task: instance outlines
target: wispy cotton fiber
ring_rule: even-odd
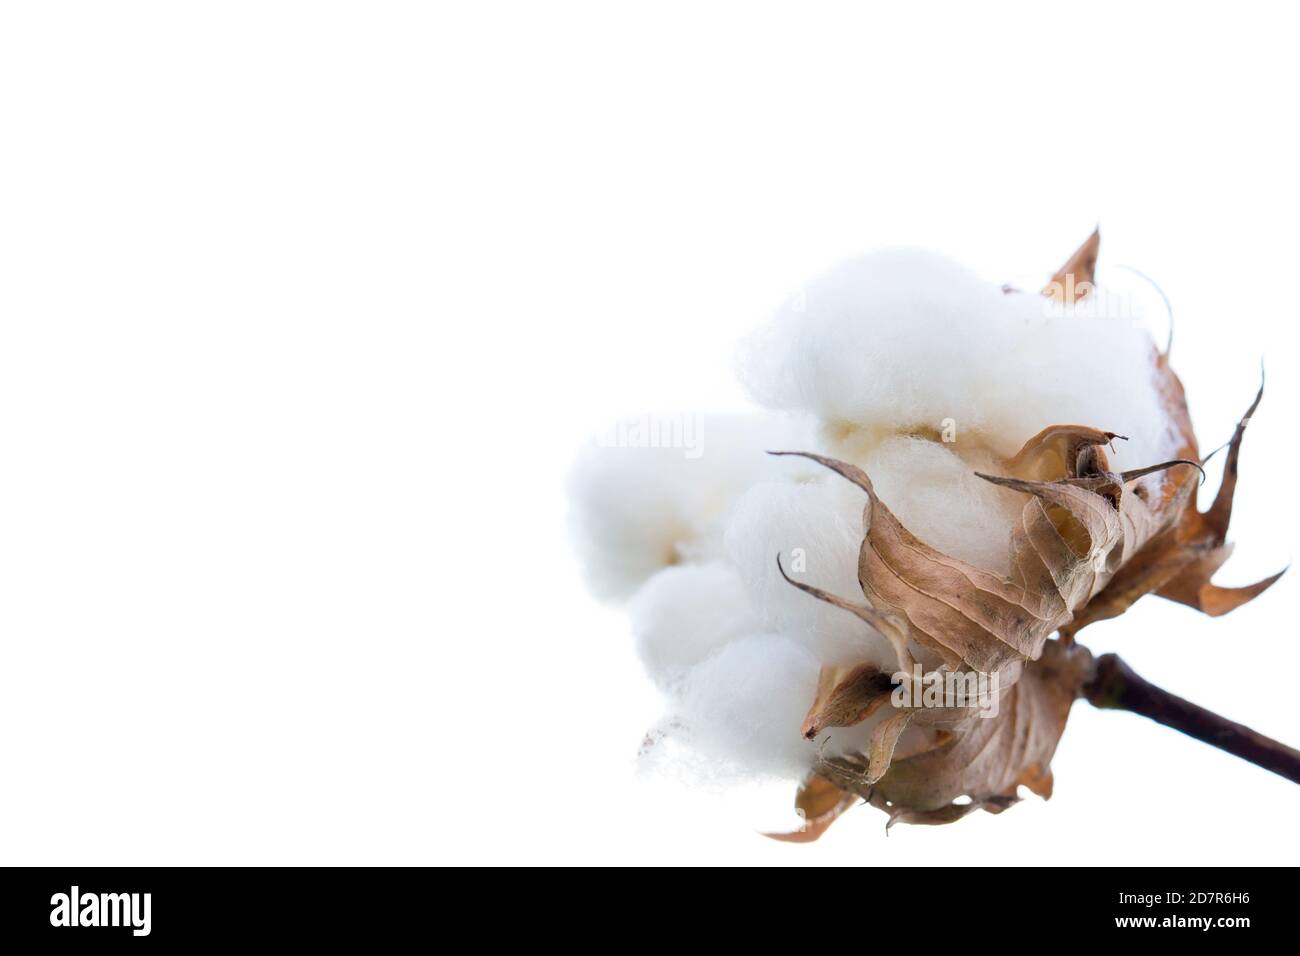
[[[891,251],[845,262],[811,284],[742,345],[741,378],[768,415],[705,418],[700,456],[691,459],[680,450],[593,446],[584,452],[572,477],[573,527],[592,589],[605,598],[629,597],[639,654],[670,707],[661,728],[714,774],[803,776],[821,746],[829,754],[862,748],[875,720],[809,743],[799,733],[822,666],[866,661],[893,666],[889,643],[859,620],[793,588],[776,571],[778,553],[792,577],[852,599],[859,598],[857,564],[866,500],[860,489],[804,459],[766,456],[764,450],[815,451],[857,464],[870,475],[882,499],[913,533],[936,548],[992,571],[1007,570],[1009,535],[1019,522],[1024,496],[981,480],[974,472],[999,474],[1025,441],[1050,424],[1078,423],[1129,436],[1113,445],[1112,466],[1123,470],[1167,460],[1177,447],[1156,392],[1151,335],[1130,317],[1107,314],[1114,301],[1098,295],[1070,309],[1035,294],[1009,294],[943,258],[916,251]]]

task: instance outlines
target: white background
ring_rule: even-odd
[[[636,663],[625,616],[587,597],[566,536],[563,476],[580,441],[621,414],[744,407],[732,370],[733,343],[804,279],[841,258],[886,244],[923,244],[998,280],[1041,281],[1100,221],[1105,265],[1134,265],[1157,280],[1175,305],[1175,356],[1206,448],[1227,438],[1267,358],[1270,389],[1247,439],[1226,584],[1247,582],[1283,566],[1294,556],[1297,243],[1296,22],[1248,4],[933,5],[587,4],[49,4],[4,8],[0,41],[0,862],[35,864],[308,863],[1294,863],[1296,785],[1135,717],[1077,706],[1055,761],[1056,796],[943,828],[884,828],[882,814],[857,809],[813,847],[768,842],[699,795],[637,780],[633,753],[660,705]],[[1294,575],[1253,605],[1216,621],[1154,598],[1084,635],[1094,650],[1118,649],[1145,676],[1267,733],[1298,743]]]

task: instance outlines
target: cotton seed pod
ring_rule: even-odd
[[[1177,458],[1126,471],[1111,471],[1105,448],[1124,437],[1104,429],[1105,422],[1055,425],[1025,439],[1020,451],[980,478],[1025,496],[1020,525],[1011,533],[1009,574],[994,573],[942,552],[911,533],[876,493],[869,474],[856,465],[813,453],[787,452],[813,460],[857,486],[865,497],[858,577],[862,595],[847,599],[785,576],[791,585],[858,618],[891,641],[901,674],[917,673],[919,652],[940,663],[921,679],[993,676],[998,696],[996,717],[970,706],[898,704],[895,682],[881,667],[866,662],[825,668],[801,731],[811,739],[830,728],[854,726],[873,716],[878,719],[864,752],[821,758],[795,799],[806,826],[782,839],[815,840],[844,810],[863,799],[886,812],[892,823],[950,823],[977,809],[998,813],[1016,801],[1021,784],[1046,798],[1052,791],[1050,763],[1073,703],[1091,672],[1091,656],[1072,639],[1086,625],[1117,616],[1150,592],[1218,617],[1271,587],[1281,573],[1244,588],[1223,588],[1210,581],[1231,552],[1226,540],[1244,431],[1262,396],[1263,385],[1227,445],[1223,482],[1207,511],[1197,509],[1197,489],[1204,472],[1182,387],[1165,353],[1152,352],[1164,415],[1180,443]],[[1089,294],[1100,241],[1095,232],[1042,290],[1050,298],[1071,303]],[[911,725],[927,731],[904,752],[898,745]],[[1155,490],[1138,480],[1153,473],[1163,475]]]

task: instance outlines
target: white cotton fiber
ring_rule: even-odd
[[[802,738],[799,729],[815,691],[820,664],[807,650],[794,641],[778,635],[760,634],[730,643],[690,670],[675,701],[679,737],[707,757],[752,773],[792,777],[801,776],[811,764],[817,747]]]
[[[664,736],[690,748],[706,761],[683,768],[691,778],[726,784],[753,775],[795,779],[803,777],[818,757],[861,752],[867,747],[874,727],[888,715],[883,710],[855,727],[833,729],[812,742],[802,737],[801,726],[814,697],[822,662],[790,634],[758,633],[729,643],[688,670],[669,698],[674,706],[673,718],[664,727]],[[908,735],[900,746],[910,746],[922,733]]]
[[[792,418],[772,415],[665,416],[632,422],[635,427],[621,427],[584,448],[569,478],[570,522],[578,553],[593,592],[604,599],[626,599],[655,572],[680,562],[708,560],[721,552],[721,515],[747,487],[761,477],[809,470],[808,463],[770,457],[766,450],[809,445],[808,426]],[[689,441],[681,447],[642,447],[636,442],[654,432],[655,422],[687,420]]]
[[[657,572],[638,592],[631,605],[634,632],[640,657],[647,672],[661,688],[668,689],[678,684],[686,670],[725,644],[758,630],[758,618],[735,567],[718,562],[670,567]]]
[[[1147,330],[1133,319],[1097,314],[1086,298],[1078,310],[1067,310],[1034,293],[1008,293],[940,256],[912,250],[895,250],[847,261],[816,280],[743,345],[740,376],[755,397],[770,408],[810,410],[834,431],[878,431],[881,437],[913,430],[938,431],[948,419],[966,440],[1007,458],[1044,426],[1063,423],[1085,424],[1129,436],[1130,441],[1117,443],[1115,463],[1126,469],[1165,459],[1174,448],[1153,381],[1153,346]]]
[[[811,651],[821,663],[832,664],[869,660],[880,664],[894,659],[888,643],[860,619],[796,589],[781,577],[775,561],[778,552],[789,577],[854,600],[863,600],[857,580],[857,561],[863,534],[864,492],[844,479],[823,469],[814,479],[805,481],[775,480],[756,484],[738,501],[730,516],[725,537],[727,555],[742,577],[766,629],[788,634]]]
[[[989,455],[975,450],[965,459],[959,456],[960,443],[949,444],[908,437],[888,438],[860,457],[860,465],[871,475],[877,493],[909,531],[931,546],[983,568],[998,571],[1008,570],[1010,530],[1018,523],[1026,501],[1025,495],[988,483],[975,473],[999,474],[999,466]]]

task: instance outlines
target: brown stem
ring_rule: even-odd
[[[1109,653],[1097,658],[1091,679],[1083,687],[1082,695],[1096,707],[1127,710],[1147,717],[1300,784],[1300,752],[1155,686],[1138,675],[1117,655]]]

